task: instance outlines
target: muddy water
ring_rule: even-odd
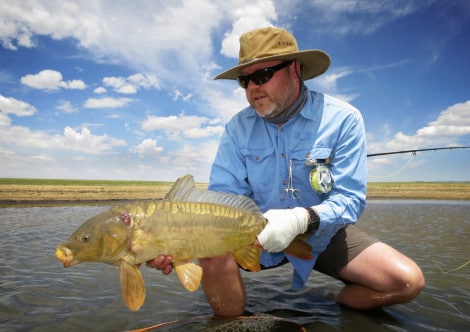
[[[163,322],[179,320],[163,330],[191,330],[210,329],[212,323],[210,310],[201,291],[189,293],[180,286],[175,275],[165,276],[149,268],[142,267],[147,290],[147,301],[138,312],[131,312],[122,304],[117,267],[95,263],[87,263],[64,269],[54,256],[55,247],[86,219],[109,208],[105,206],[84,206],[78,207],[65,207],[0,209],[0,331],[117,331],[141,328]],[[351,310],[337,305],[328,295],[338,290],[342,283],[314,272],[303,290],[290,290],[291,270],[289,266],[257,273],[244,273],[248,296],[248,311],[255,314],[267,314],[300,324],[311,331],[468,331],[470,324],[470,266],[469,262],[470,202],[430,201],[378,201],[370,201],[359,225],[415,259],[425,273],[427,285],[422,294],[410,304],[398,305],[367,313]]]

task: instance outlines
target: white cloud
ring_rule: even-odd
[[[430,122],[429,126],[463,126],[467,129],[470,125],[470,100],[463,103],[456,104],[449,107],[441,113],[436,121]]]
[[[191,138],[201,138],[219,135],[223,132],[224,127],[217,122],[206,117],[192,116],[188,116],[181,114],[177,116],[160,117],[158,116],[148,116],[142,125],[142,129],[147,132],[158,131],[164,131],[171,139],[178,139],[182,137]]]
[[[57,109],[62,111],[66,113],[73,113],[77,112],[77,109],[74,107],[73,106],[70,101],[59,101],[59,102],[56,107]]]
[[[127,98],[118,98],[104,97],[102,98],[90,98],[85,101],[84,107],[87,108],[120,108],[126,106],[134,100]]]
[[[103,78],[103,84],[110,87],[115,91],[119,93],[126,94],[133,94],[137,92],[141,88],[147,89],[152,88],[159,90],[160,88],[159,82],[155,75],[146,75],[138,73],[130,76],[126,78],[122,77],[107,77]]]
[[[133,147],[129,150],[133,153],[137,154],[142,158],[159,159],[163,150],[163,147],[159,146],[158,145],[156,140],[152,139],[145,139],[140,143],[136,146]]]
[[[57,71],[46,69],[48,70],[43,70],[37,74],[29,74],[25,76],[21,77],[21,83],[32,88],[49,90],[53,91],[58,90],[62,88],[67,89],[85,89],[86,85],[83,81],[79,80],[63,81],[62,78],[63,78],[61,73]]]
[[[1,112],[0,113],[0,128],[6,127],[10,126],[12,121],[8,115]]]
[[[62,135],[58,134],[50,134],[44,131],[34,130],[21,126],[10,126],[0,131],[0,145],[4,146],[24,148],[26,150],[36,151],[40,149],[51,151],[59,150],[64,151],[72,151],[93,154],[98,154],[112,151],[115,148],[127,145],[123,140],[103,135],[94,135],[89,129],[85,127],[80,130],[76,130],[68,126],[65,127]]]
[[[419,10],[432,4],[435,0],[423,0],[419,1],[401,0],[384,0],[380,1],[372,0],[345,0],[341,1],[321,0],[306,1],[298,0],[288,0],[276,2],[278,11],[281,12],[288,10],[300,15],[314,15],[316,23],[314,28],[310,33],[322,33],[331,34],[332,32],[336,35],[343,34],[367,34],[375,31],[392,21],[410,15]]]
[[[103,94],[107,92],[106,88],[102,87],[98,87],[94,89],[94,93],[99,94]]]
[[[124,146],[127,144],[122,140],[104,135],[93,135],[89,129],[85,127],[79,131],[67,126],[64,130],[63,136],[55,136],[58,145],[70,150],[84,152],[93,154],[97,154],[108,151],[112,151],[114,147]]]
[[[182,101],[187,102],[193,97],[193,93],[189,93],[186,95],[184,95],[181,91],[177,89],[174,89],[170,92],[170,96],[172,96],[173,101],[177,101],[179,99],[184,100]]]
[[[338,84],[339,80],[350,75],[354,73],[353,69],[346,67],[337,67],[330,70],[324,74],[312,80],[306,82],[306,86],[313,90],[320,91],[327,93],[333,96],[348,102],[352,101],[360,95],[356,94],[358,93],[344,94],[339,93],[340,89],[338,88]]]
[[[242,34],[253,29],[272,26],[271,21],[275,21],[277,18],[276,10],[272,1],[257,1],[245,6],[235,7],[232,12],[232,21],[233,19],[232,29],[226,33],[222,42],[221,54],[233,58],[238,58],[239,52],[239,39]]]
[[[443,146],[458,145],[459,139],[465,135],[470,135],[470,100],[463,103],[455,104],[442,111],[436,120],[430,122],[425,126],[416,130],[415,134],[409,135],[402,132],[396,133],[390,141],[385,144],[388,150],[392,151],[406,149],[410,149],[426,147],[430,145],[436,146],[445,145]],[[376,144],[375,147],[383,148],[384,144]],[[373,148],[370,152],[375,151]]]
[[[28,116],[33,115],[37,111],[35,107],[25,102],[18,100],[14,98],[8,98],[0,95],[0,111],[4,114],[12,114],[18,116]]]

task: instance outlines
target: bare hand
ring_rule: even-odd
[[[158,258],[152,259],[154,260],[147,261],[147,266],[152,268],[156,268],[157,270],[161,270],[164,275],[169,275],[172,271],[172,257],[170,256],[160,255],[156,257]]]

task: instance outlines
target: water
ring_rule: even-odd
[[[127,309],[121,299],[117,267],[96,263],[86,263],[64,269],[54,256],[55,247],[86,219],[107,209],[106,205],[105,206],[64,207],[0,209],[0,225],[2,229],[0,240],[0,331],[118,331],[141,328],[168,321],[180,321],[163,330],[195,330],[211,325],[211,311],[201,290],[191,293],[184,290],[173,273],[167,277],[155,270],[142,267],[148,296],[143,307],[135,313]],[[338,305],[327,296],[341,288],[341,283],[314,271],[305,289],[299,290],[290,289],[292,271],[289,266],[257,273],[243,273],[247,288],[248,300],[247,310],[252,313],[272,315],[300,324],[310,331],[470,331],[470,300],[469,261],[470,202],[428,201],[381,201],[370,201],[359,225],[414,259],[423,270],[428,284],[422,294],[409,304],[397,305],[369,312],[356,311]]]

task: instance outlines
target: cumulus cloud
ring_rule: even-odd
[[[41,89],[54,91],[58,90],[62,88],[67,89],[85,89],[86,85],[83,81],[79,80],[64,81],[61,73],[57,71],[48,69],[40,71],[38,74],[29,74],[25,76],[21,77],[21,83],[27,86],[37,89]]]
[[[74,113],[78,111],[72,104],[70,101],[59,101],[56,107],[59,110],[65,113]]]
[[[5,146],[19,147],[31,150],[43,149],[50,151],[58,150],[65,151],[72,151],[90,154],[99,154],[109,152],[118,147],[127,145],[123,140],[105,135],[94,135],[88,128],[84,127],[79,130],[74,129],[67,125],[64,129],[63,134],[50,134],[46,132],[38,130],[32,130],[26,127],[20,126],[10,126],[0,131],[0,145]]]
[[[134,100],[127,98],[120,98],[104,97],[102,98],[90,98],[85,101],[84,107],[87,108],[121,108],[126,106]]]
[[[176,139],[181,137],[192,138],[203,138],[221,134],[224,129],[219,120],[212,120],[206,117],[192,116],[188,116],[181,114],[177,116],[160,117],[158,116],[148,116],[142,125],[142,129],[147,132],[158,131],[163,131],[171,138]]]
[[[226,32],[222,42],[221,54],[233,58],[238,58],[239,52],[239,38],[243,33],[253,29],[272,26],[271,21],[275,21],[277,18],[276,10],[272,1],[258,1],[258,2],[236,8],[232,12],[233,17],[232,18],[233,22],[231,30]]]
[[[28,103],[10,97],[10,98],[0,95],[0,109],[1,113],[6,114],[12,114],[18,116],[28,116],[32,115],[37,112],[36,108]]]
[[[106,88],[102,87],[98,87],[94,89],[94,93],[99,94],[103,94],[107,92]]]
[[[158,79],[155,75],[145,75],[140,73],[136,73],[138,74],[131,75],[126,78],[124,77],[107,77],[103,78],[103,85],[111,87],[115,91],[119,93],[126,94],[133,94],[137,92],[141,88],[147,89],[152,88],[159,90],[160,86]]]
[[[161,157],[161,154],[164,149],[160,146],[158,146],[157,141],[153,139],[146,139],[139,143],[138,145],[131,148],[130,151],[138,155],[142,158],[157,159]]]
[[[94,135],[88,128],[84,127],[79,131],[67,126],[64,130],[63,136],[58,135],[54,136],[54,140],[56,140],[58,145],[70,150],[95,154],[113,150],[113,148],[127,145],[123,140],[107,136],[108,135]]]
[[[418,148],[432,144],[437,145],[443,144],[446,146],[455,145],[459,145],[459,139],[465,135],[470,135],[470,100],[462,103],[455,104],[442,111],[436,120],[430,122],[425,126],[418,129],[413,135],[408,135],[402,132],[398,132],[394,136],[386,145],[389,150],[396,150]]]

